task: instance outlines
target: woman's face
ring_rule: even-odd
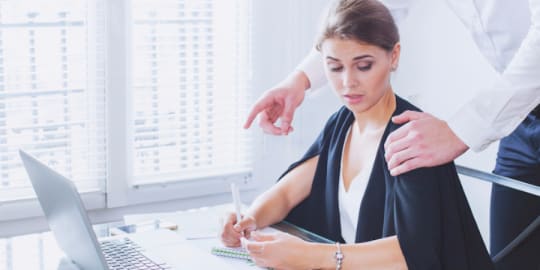
[[[391,89],[390,82],[390,74],[397,66],[399,55],[399,43],[395,47],[391,53],[377,46],[349,39],[329,38],[322,43],[321,50],[324,59],[326,76],[339,97],[348,109],[355,113],[360,113],[368,111],[371,108]]]

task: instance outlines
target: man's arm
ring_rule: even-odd
[[[534,107],[540,103],[540,42],[540,0],[529,0],[531,12],[531,26],[528,33],[514,57],[496,85],[491,90],[478,94],[470,101],[447,123],[428,114],[416,112],[412,115],[401,115],[392,120],[398,123],[403,123],[411,121],[389,136],[385,144],[387,162],[392,174],[397,175],[421,167],[431,167],[449,162],[461,155],[470,147],[477,151],[481,151],[494,141],[498,140],[512,132]]]
[[[490,144],[511,133],[540,102],[540,0],[529,0],[531,12],[531,26],[519,49],[495,86],[489,90],[478,94],[458,111],[448,122],[450,127],[462,141],[475,151],[480,151],[484,149]]]

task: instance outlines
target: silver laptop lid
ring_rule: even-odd
[[[107,266],[96,237],[79,195],[75,186],[71,181],[50,168],[35,158],[20,149],[19,153],[49,225],[60,247],[73,262],[80,268],[84,270],[108,270]]]

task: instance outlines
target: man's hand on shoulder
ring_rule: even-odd
[[[450,128],[446,122],[435,117],[427,113],[412,111],[407,111],[391,119],[395,124],[405,124],[389,135],[385,143],[385,157],[391,174],[395,176],[422,167],[432,167],[447,163],[453,160],[468,150],[468,146],[460,139],[456,135]]]

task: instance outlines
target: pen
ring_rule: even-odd
[[[235,209],[237,221],[236,220],[237,225],[241,220],[241,206],[238,188],[237,187],[234,182],[230,182],[232,197],[233,198],[233,202]]]

